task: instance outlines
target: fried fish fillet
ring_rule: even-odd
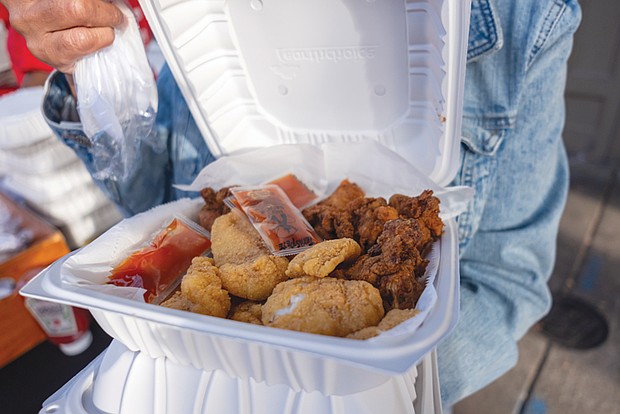
[[[215,264],[219,269],[224,288],[234,295],[246,299],[257,301],[266,299],[277,284],[287,279],[286,272],[289,262],[287,258],[271,255],[260,236],[249,221],[240,214],[232,212],[219,217],[214,221],[211,232],[212,242],[211,248]]]
[[[342,239],[328,240],[319,243],[300,253],[291,260],[286,271],[286,275],[290,278],[306,276],[323,277],[328,276],[339,264],[350,262],[356,259],[361,253],[361,247],[355,240],[347,238]]]
[[[411,318],[420,313],[420,311],[416,309],[391,309],[384,317],[381,321],[378,326],[367,327],[348,335],[346,338],[362,340],[371,338],[377,336],[383,332],[393,328],[403,322]]]
[[[318,334],[342,337],[366,327],[377,325],[384,315],[382,300],[378,290],[368,283],[361,281],[352,281],[330,278],[318,278],[307,276],[288,280],[278,285],[262,307],[262,322],[266,326]]]
[[[233,307],[231,310],[228,318],[234,320],[258,325],[262,325],[262,313],[261,308],[262,304],[258,302],[250,301],[244,301]]]
[[[222,289],[222,283],[220,278],[219,271],[213,264],[212,259],[204,257],[195,257],[192,262],[186,273],[182,278],[180,290],[176,292],[171,298],[163,302],[160,306],[224,318],[228,314],[231,305],[231,301],[227,291]]]

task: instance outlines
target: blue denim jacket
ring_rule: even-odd
[[[567,193],[568,181],[567,161],[561,135],[564,123],[564,92],[567,59],[572,45],[572,36],[580,20],[580,9],[576,0],[473,0],[465,87],[461,166],[453,184],[470,186],[476,189],[475,200],[459,218],[461,289],[461,316],[455,331],[442,342],[438,349],[443,404],[450,405],[486,385],[510,369],[517,361],[517,340],[548,311],[551,299],[547,284],[554,263],[557,230]],[[169,70],[163,69],[158,81],[160,100],[156,133],[142,141],[155,140],[158,145],[142,145],[143,167],[126,185],[108,180],[97,182],[128,216],[164,202],[188,195],[172,187],[172,183],[189,184],[200,170],[213,159]],[[62,75],[56,73],[50,78],[44,109],[48,121],[59,137],[77,152],[88,168],[92,168],[92,157],[79,123],[70,121],[73,103]]]

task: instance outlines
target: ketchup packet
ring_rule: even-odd
[[[318,196],[293,174],[291,173],[280,177],[268,182],[262,185],[273,184],[279,186],[284,192],[294,206],[300,210],[312,203]],[[232,209],[236,208],[241,209],[238,203],[233,196],[229,196],[224,201],[227,206]]]
[[[146,290],[144,297],[146,302],[157,304],[167,297],[177,287],[190,265],[193,258],[210,251],[211,243],[208,232],[195,223],[176,216],[172,221],[153,238],[147,246],[133,253],[113,269],[108,283],[118,286],[140,287]]]
[[[301,210],[319,197],[311,190],[293,174],[290,173],[266,183],[268,184],[274,184],[279,186],[283,190],[295,207]]]
[[[246,215],[260,235],[272,254],[279,256],[293,255],[305,250],[321,240],[312,227],[305,219],[300,211],[290,200],[279,185],[269,184],[264,186],[235,187],[230,189],[235,201],[234,206],[240,208]]]

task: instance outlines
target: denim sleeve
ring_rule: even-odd
[[[516,3],[499,0],[494,2],[504,31],[498,38],[504,42],[500,50],[468,63],[464,112],[462,166],[454,184],[473,186],[476,191],[475,199],[468,211],[459,217],[461,291],[461,314],[456,328],[438,347],[439,375],[443,402],[448,407],[485,386],[513,367],[518,359],[517,341],[549,310],[551,299],[547,283],[554,265],[557,233],[568,190],[568,166],[561,135],[564,123],[564,93],[567,61],[572,45],[572,37],[580,18],[580,9],[574,0],[554,0]]]
[[[154,130],[149,136],[135,138],[135,151],[138,155],[134,162],[139,163],[139,167],[128,177],[122,180],[111,178],[101,179],[93,178],[96,184],[119,208],[126,217],[141,212],[166,201],[170,198],[170,165],[167,146],[168,148],[169,131],[166,124],[161,121],[158,117]],[[71,94],[65,76],[58,72],[53,72],[47,82],[45,97],[43,103],[43,112],[47,122],[57,137],[75,151],[93,177],[96,170],[95,165],[96,160],[93,156],[91,143],[84,133],[77,114],[75,101]]]

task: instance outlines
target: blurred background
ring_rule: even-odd
[[[571,163],[571,185],[568,203],[561,223],[556,264],[550,283],[555,303],[551,313],[520,341],[520,359],[516,367],[497,381],[454,407],[454,414],[514,413],[528,414],[618,413],[620,405],[620,335],[620,278],[615,274],[620,265],[620,49],[620,8],[615,0],[582,0],[583,21],[577,33],[569,67],[567,90],[567,120],[564,136]],[[57,141],[42,120],[39,109],[43,83],[51,69],[29,55],[23,40],[8,24],[8,16],[0,4],[0,182],[0,376],[0,406],[5,413],[37,413],[45,399],[62,386],[108,346],[110,338],[93,322],[72,308],[81,331],[77,338],[50,338],[24,306],[24,300],[15,293],[19,286],[53,261],[70,251],[82,247],[120,220],[121,216],[92,183],[88,174],[72,152]],[[158,71],[164,61],[135,0],[135,9],[154,72]]]

